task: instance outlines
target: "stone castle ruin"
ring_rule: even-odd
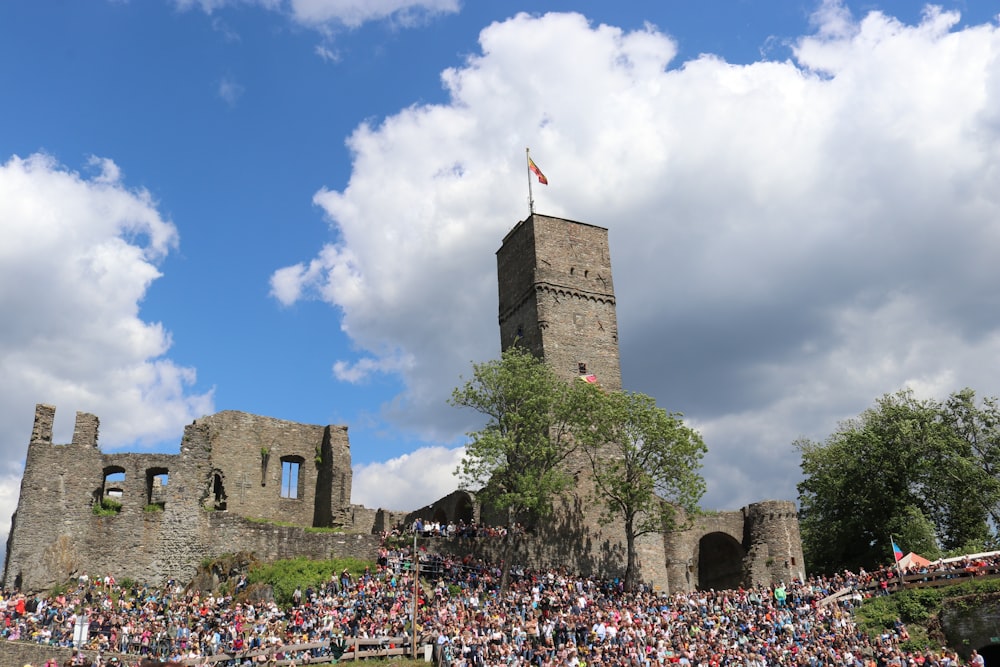
[[[381,531],[418,517],[444,522],[490,520],[490,511],[478,505],[473,494],[460,490],[424,508],[408,513],[351,505],[351,456],[346,426],[307,425],[234,411],[202,417],[186,427],[177,454],[103,454],[98,445],[98,417],[78,412],[71,444],[53,444],[54,406],[37,405],[18,502],[8,540],[2,587],[38,591],[84,573],[158,583],[171,579],[187,582],[204,559],[241,551],[253,552],[259,559],[354,556],[374,560]],[[617,325],[607,229],[534,213],[508,233],[498,253],[500,347],[523,344],[569,381],[592,373],[609,390],[621,389]],[[794,502],[773,500],[753,504],[733,512],[719,512],[697,517],[686,530],[642,537],[639,546],[643,578],[663,590],[686,590],[766,583],[803,576],[805,570]],[[624,572],[624,537],[620,527],[599,525],[590,500],[583,461],[572,461],[578,485],[551,520],[517,543],[518,558],[533,566],[558,566],[611,578]],[[480,543],[477,548],[488,558],[496,543]]]

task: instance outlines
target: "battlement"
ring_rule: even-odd
[[[54,419],[56,410],[55,406],[43,404],[36,404],[34,423],[30,442],[33,444],[52,444]]]
[[[98,446],[99,417],[78,411],[71,444],[52,446],[55,406],[38,404],[17,507],[8,543],[2,586],[37,590],[64,581],[75,571],[97,571],[153,582],[190,576],[204,556],[243,549],[269,553],[275,549],[257,543],[267,531],[234,530],[223,539],[209,517],[230,516],[301,527],[343,527],[371,533],[371,526],[354,526],[351,504],[351,458],[346,426],[302,424],[230,410],[199,418],[185,428],[179,454],[133,453],[103,453]],[[119,558],[123,547],[131,551],[128,559]],[[281,547],[296,556],[294,543]]]
[[[89,413],[77,412],[76,415],[74,431],[72,439],[72,444],[76,446],[86,446],[98,448],[98,442],[99,420],[95,415]]]

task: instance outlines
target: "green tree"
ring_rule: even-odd
[[[588,456],[593,474],[596,499],[602,507],[602,523],[621,522],[626,536],[627,562],[624,583],[626,590],[633,590],[638,582],[637,537],[652,532],[662,532],[676,527],[677,507],[693,514],[705,490],[705,483],[699,472],[706,448],[700,435],[682,422],[680,414],[669,413],[657,406],[651,397],[637,393],[616,392],[608,393],[593,385],[587,385],[587,426],[577,431],[577,437]]]
[[[548,365],[521,348],[513,347],[504,352],[501,359],[473,365],[473,378],[453,391],[450,404],[460,407],[471,408],[486,416],[487,422],[483,428],[468,434],[470,439],[457,472],[463,487],[477,490],[477,496],[486,504],[507,513],[508,524],[529,515],[544,516],[551,512],[553,499],[572,482],[562,463],[576,449],[571,430],[581,422],[585,397],[580,388],[557,377]],[[503,584],[507,581],[511,544],[508,538],[505,550]]]
[[[954,481],[953,488],[958,497],[953,502],[954,512],[945,518],[949,529],[963,541],[944,545],[947,550],[967,547],[971,553],[993,544],[993,539],[985,522],[979,520],[983,511],[987,512],[993,525],[1000,526],[1000,409],[996,398],[985,398],[982,407],[977,406],[974,391],[968,387],[952,394],[942,406],[943,420],[960,440],[961,458],[950,472]]]
[[[802,456],[803,481],[798,485],[804,553],[812,569],[829,572],[841,568],[869,568],[891,562],[890,533],[898,536],[903,549],[924,550],[923,555],[934,558],[939,549],[981,541],[987,526],[985,504],[971,503],[969,497],[983,497],[988,479],[942,404],[932,400],[917,400],[909,389],[884,396],[857,418],[843,423],[823,444],[805,440],[795,443]]]

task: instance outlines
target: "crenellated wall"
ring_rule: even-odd
[[[2,585],[32,591],[46,588],[79,573],[125,577],[156,583],[172,578],[188,580],[204,558],[240,551],[253,551],[261,559],[298,556],[354,555],[374,559],[377,541],[371,534],[375,516],[357,512],[350,504],[351,464],[346,427],[307,425],[229,410],[198,419],[186,428],[177,454],[103,454],[98,445],[99,421],[94,415],[78,412],[71,444],[52,444],[53,406],[38,404],[18,502],[8,542]],[[307,527],[338,527],[357,535],[305,531]],[[104,505],[107,515],[94,513]],[[292,524],[297,527],[278,526],[276,522]]]

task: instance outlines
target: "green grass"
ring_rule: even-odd
[[[122,503],[115,499],[108,497],[103,497],[100,502],[92,505],[92,513],[98,516],[113,516],[119,514],[122,507]]]

